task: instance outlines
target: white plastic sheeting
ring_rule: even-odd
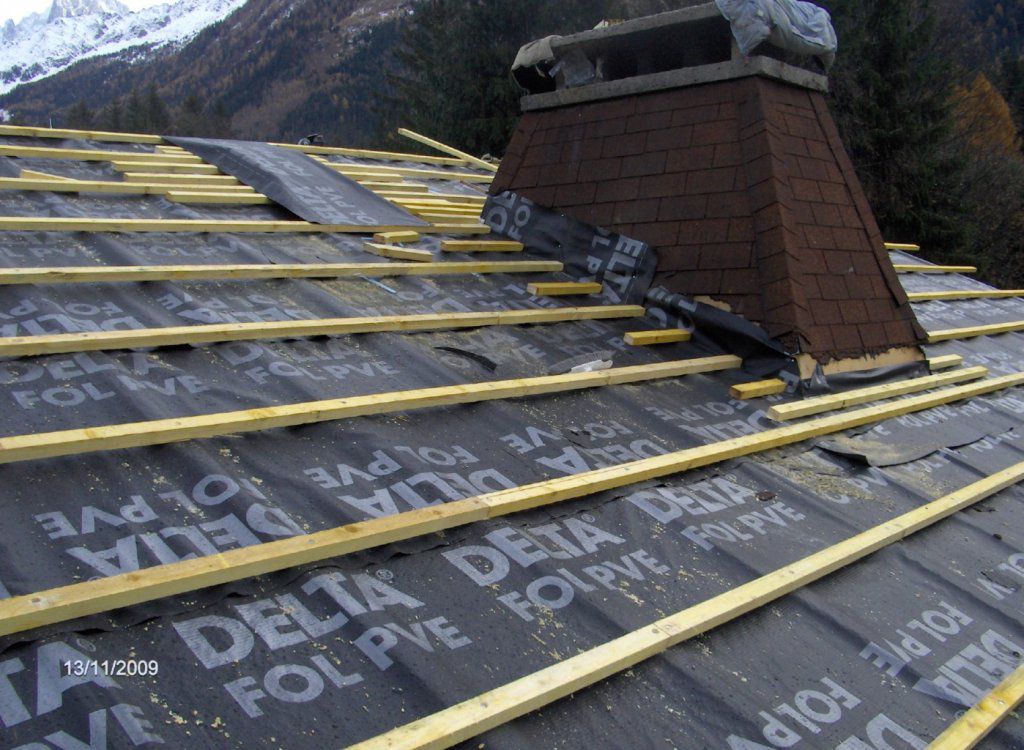
[[[811,55],[819,58],[826,69],[832,65],[837,48],[837,38],[828,12],[812,3],[798,0],[715,0],[717,7],[730,22],[733,35],[742,53],[746,55],[767,39],[776,46],[800,54]]]

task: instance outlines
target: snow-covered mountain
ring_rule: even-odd
[[[16,24],[9,20],[0,31],[0,94],[6,93],[20,84],[48,77],[86,58],[108,55],[130,50],[134,60],[166,45],[182,46],[205,28],[221,20],[249,0],[179,0],[133,12],[118,0],[54,0],[49,10],[28,16]]]

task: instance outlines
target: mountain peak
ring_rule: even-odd
[[[185,44],[205,28],[220,21],[249,0],[188,0],[151,6],[133,13],[121,0],[52,0],[49,10],[27,16],[17,24],[0,27],[0,96],[21,84],[45,78],[87,58],[123,54],[138,59],[162,48]]]
[[[60,18],[74,18],[87,15],[98,14],[122,15],[130,13],[130,9],[118,0],[53,0],[48,15],[48,21],[53,21]]]

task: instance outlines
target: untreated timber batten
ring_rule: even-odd
[[[421,238],[419,232],[412,230],[397,230],[399,231],[379,232],[373,233],[373,241],[384,244],[396,244],[416,242]]]
[[[0,145],[0,156],[27,158],[38,158],[61,159],[80,161],[133,162],[163,162],[177,164],[203,164],[202,158],[191,154],[180,155],[150,152],[114,151],[90,149],[70,149],[34,146]]]
[[[410,248],[398,245],[391,245],[371,242],[367,242],[363,244],[366,250],[379,256],[393,259],[420,262],[426,263],[434,261],[434,256],[429,250]]]
[[[184,191],[168,191],[167,198],[172,201],[183,204],[237,205],[268,205],[274,202],[266,196],[253,192],[206,192]]]
[[[602,284],[595,282],[532,282],[526,286],[529,294],[537,296],[561,296],[599,294],[602,290]]]
[[[395,152],[342,147],[320,146],[311,146],[281,143],[271,143],[270,145],[301,151],[309,155],[336,155],[354,158],[371,159],[383,161],[404,161],[446,166],[465,166],[464,160],[456,158],[431,156],[402,152]]]
[[[887,404],[774,429],[663,455],[527,485],[305,535],[156,567],[0,601],[0,636],[313,562],[317,562],[381,545],[546,505],[718,463],[722,461],[786,445],[1024,384],[1024,373],[1018,373]]]
[[[938,265],[930,265],[894,264],[894,269],[899,273],[976,273],[977,267],[968,265],[958,266],[950,265],[946,266]]]
[[[781,394],[785,391],[787,386],[785,382],[777,378],[735,384],[730,389],[730,395],[734,398],[743,400]]]
[[[970,338],[980,336],[996,335],[1024,330],[1024,321],[1016,321],[1012,322],[950,329],[943,329],[928,332],[928,343],[935,343],[948,340]]]
[[[553,393],[625,383],[633,383],[737,367],[741,362],[736,356],[721,356],[609,369],[601,371],[452,385],[258,408],[245,410],[0,438],[0,463],[187,441],[243,432],[261,431],[357,417],[441,406]]]
[[[280,321],[263,321],[256,323],[225,323],[113,331],[101,331],[0,338],[0,356],[31,356],[48,354],[183,345],[194,345],[234,341],[391,332],[439,331],[466,328],[536,324],[585,320],[631,318],[643,315],[643,307],[628,305],[617,306],[599,305],[588,307],[573,307],[504,311],[441,313]]]
[[[138,173],[143,172],[211,175],[221,175],[220,170],[214,165],[199,163],[184,163],[161,161],[113,161],[112,166],[116,171]]]
[[[452,240],[446,240],[441,242],[441,250],[447,252],[520,252],[524,249],[524,245],[520,242],[515,241],[487,240],[474,241]]]
[[[67,178],[40,179],[19,177],[20,178],[0,178],[0,190],[18,190],[48,192],[128,195],[169,195],[174,192],[209,192],[213,186],[196,187],[188,184],[173,184],[154,182],[134,182],[79,180]],[[217,185],[216,190],[235,195],[257,195],[251,187],[242,185]]]
[[[951,291],[945,290],[926,292],[908,292],[907,297],[912,302],[922,302],[940,300],[975,299],[994,299],[1020,297],[1024,297],[1024,290],[1019,289],[1009,290],[957,290]]]
[[[768,410],[769,417],[778,422],[808,416],[870,402],[923,391],[947,385],[985,377],[989,370],[981,365],[907,380],[856,389],[774,406]]]
[[[105,142],[156,144],[160,144],[164,142],[161,136],[146,134],[120,133],[116,132],[50,128],[26,126],[0,125],[0,136],[51,138],[66,140],[84,139]]]
[[[1024,664],[1021,664],[1001,682],[929,744],[926,750],[969,750],[975,747],[1006,717],[1024,700]]]
[[[631,331],[624,334],[624,341],[627,345],[638,346],[654,345],[689,341],[692,336],[691,332],[683,329],[670,328],[664,329],[637,331]]]
[[[460,159],[467,163],[492,172],[497,172],[499,167],[486,161],[441,142],[405,128],[398,128],[397,132],[405,137]]]
[[[954,367],[960,367],[963,363],[963,356],[954,354],[940,355],[928,358],[927,363],[931,372],[933,372]]]
[[[26,217],[6,216],[0,218],[0,231],[41,231],[64,232],[74,231],[97,232],[218,232],[263,233],[273,232],[366,234],[372,232],[405,230],[403,226],[381,226],[318,224],[301,221],[271,221],[249,220],[169,219]],[[467,223],[446,223],[414,228],[421,233],[454,234],[488,234],[491,229],[484,225]]]
[[[559,272],[564,268],[560,261],[527,260],[523,261],[469,261],[397,263],[278,264],[131,266],[95,266],[0,268],[0,284],[41,284],[95,282],[125,282],[183,280],[213,280],[291,278],[333,278],[450,275],[481,273],[524,273]]]

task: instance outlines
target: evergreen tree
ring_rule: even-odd
[[[147,132],[148,121],[145,102],[137,89],[133,89],[129,95],[125,106],[124,123],[126,129],[132,132],[144,133]]]
[[[1005,53],[1001,60],[998,81],[1000,88],[1010,108],[1018,127],[1018,131],[1024,143],[1024,58],[1016,57],[1010,53]]]
[[[209,115],[208,120],[211,133],[216,137],[221,138],[230,138],[234,137],[234,131],[232,125],[232,118],[230,113],[223,101],[217,101],[209,111]]]
[[[124,110],[121,100],[118,98],[111,101],[101,112],[99,118],[99,127],[103,130],[115,132],[120,132],[125,130],[124,119]]]
[[[69,108],[65,117],[65,121],[68,128],[83,130],[92,130],[95,126],[95,116],[93,111],[84,100],[79,100]]]
[[[908,238],[940,254],[959,251],[963,240],[963,208],[956,199],[965,164],[957,150],[949,147],[954,138],[953,57],[941,46],[935,10],[930,0],[855,0],[836,4],[834,15],[840,29],[841,51],[840,64],[833,78],[838,118],[847,145],[884,234],[891,238]]]
[[[167,108],[160,96],[156,88],[155,84],[150,84],[147,89],[144,106],[146,124],[146,128],[145,132],[160,134],[166,131],[170,123],[170,116]]]
[[[193,91],[188,94],[182,102],[175,118],[174,131],[177,135],[190,136],[198,136],[207,134],[205,129],[203,105],[197,94]]]

